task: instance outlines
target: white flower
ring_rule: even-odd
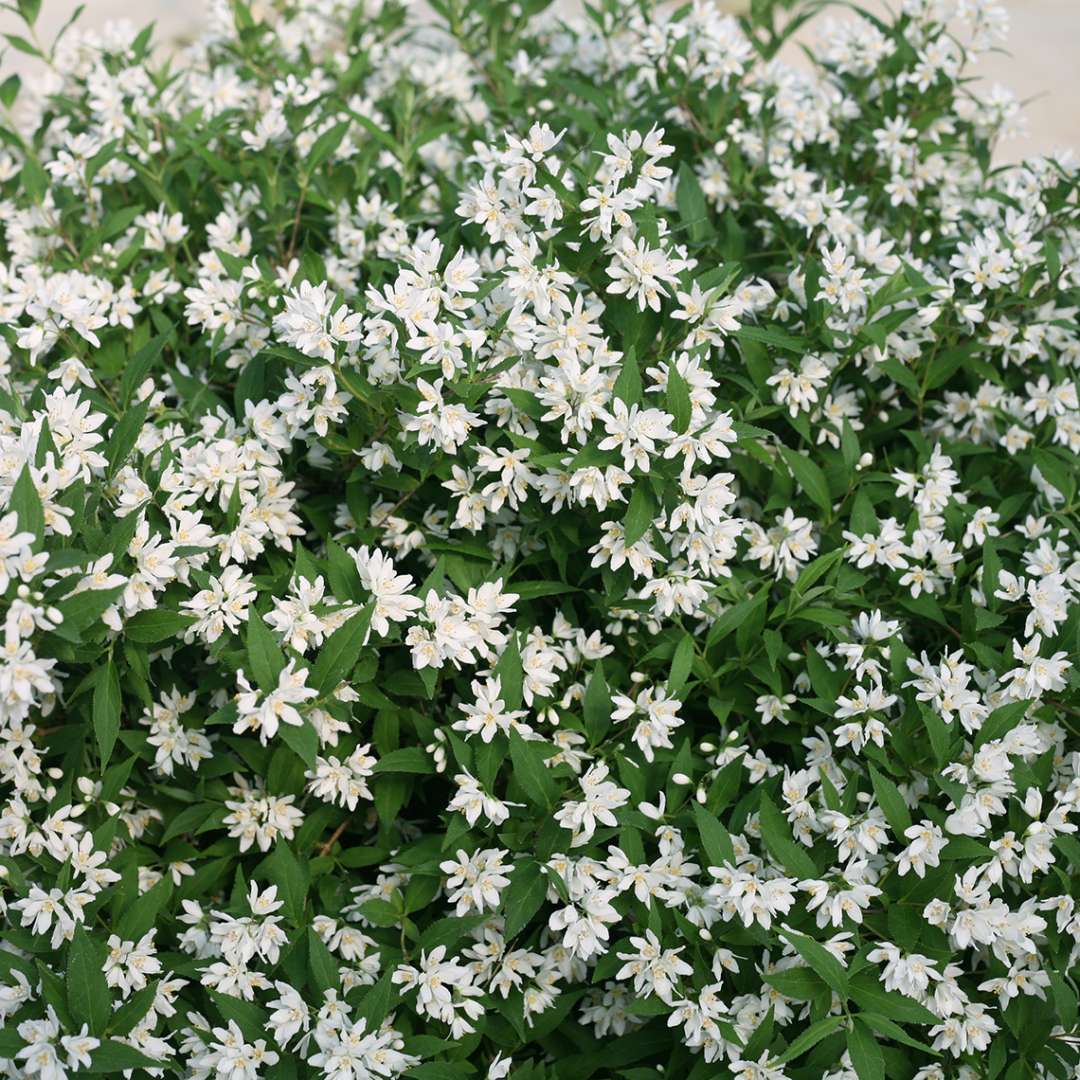
[[[379,636],[387,636],[390,622],[403,622],[423,606],[422,601],[408,592],[414,583],[411,576],[397,573],[393,561],[381,550],[370,551],[366,546],[350,552],[359,572],[362,585],[372,596],[375,603],[370,625]]]
[[[242,671],[238,671],[237,680],[240,690],[236,697],[238,718],[232,729],[238,734],[248,731],[257,731],[263,745],[276,734],[281,723],[300,727],[305,721],[296,706],[317,697],[319,693],[314,689],[306,686],[307,668],[296,669],[296,661],[291,659],[278,675],[277,687],[266,695],[250,686]]]
[[[579,780],[583,798],[579,801],[568,801],[555,813],[555,820],[564,828],[572,831],[571,845],[577,847],[585,844],[592,838],[598,824],[614,827],[618,824],[614,811],[627,804],[631,793],[607,779],[609,769],[605,763],[596,763]]]
[[[355,810],[360,799],[373,800],[373,795],[366,781],[373,775],[377,760],[368,753],[370,746],[366,744],[355,749],[343,761],[334,756],[326,758],[317,756],[315,769],[305,772],[305,776],[309,781],[308,790],[318,798],[346,807],[351,811]]]
[[[220,578],[209,576],[209,586],[180,605],[196,616],[196,620],[188,630],[186,638],[190,641],[196,633],[210,643],[216,641],[226,629],[235,633],[247,617],[248,607],[255,598],[256,592],[251,578],[244,575],[239,566],[232,565],[225,568]]]
[[[501,696],[501,679],[497,676],[482,683],[478,680],[472,682],[472,691],[476,698],[476,704],[463,703],[458,706],[467,719],[454,721],[453,729],[465,732],[467,739],[477,734],[484,743],[490,743],[496,733],[501,732],[508,735],[513,728],[523,737],[532,736],[532,729],[527,725],[518,722],[529,714],[524,710],[507,710]]]
[[[110,935],[104,971],[108,985],[119,988],[124,997],[145,987],[149,977],[157,974],[163,969],[153,942],[156,930],[151,929],[136,942],[121,939],[117,934]]]
[[[447,877],[446,885],[450,901],[456,905],[456,915],[461,916],[474,912],[497,909],[500,903],[500,892],[510,884],[510,879],[505,873],[513,869],[502,862],[510,853],[503,849],[485,849],[469,855],[459,849],[456,860],[446,860],[440,864],[440,868]]]

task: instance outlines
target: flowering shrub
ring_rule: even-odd
[[[564,22],[539,0],[433,0],[434,15],[389,0],[213,3],[199,41],[173,60],[151,56],[149,31],[67,32],[52,46],[35,34],[36,3],[20,3],[28,28],[10,46],[49,58],[38,79],[3,81],[0,451],[3,652],[0,658],[0,1064],[8,1077],[79,1073],[227,1078],[741,1078],[753,1080],[1078,1077],[1080,697],[1077,693],[1080,231],[1076,169],[1065,157],[994,169],[990,150],[1017,110],[1004,91],[978,96],[969,62],[1001,39],[1003,11],[988,0],[906,0],[893,23],[845,11],[800,70],[775,59],[782,43],[817,7],[760,0],[739,20],[700,0],[677,9],[605,0]]]

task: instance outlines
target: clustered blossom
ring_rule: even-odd
[[[739,19],[710,4],[605,3],[557,20],[542,4],[320,0],[210,1],[197,38],[170,59],[127,23],[41,42],[33,2],[12,48],[46,54],[39,79],[0,82],[0,1074],[57,1080],[79,1073],[221,1080],[659,1076],[751,1080],[961,1080],[1080,1076],[1078,1005],[1080,503],[1080,168],[1067,152],[1000,169],[993,154],[1019,121],[1014,98],[973,81],[978,56],[1003,44],[1006,18],[996,0],[899,0],[889,17],[764,0]],[[802,67],[775,55],[798,27],[814,42]]]

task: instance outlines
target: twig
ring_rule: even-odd
[[[301,217],[306,197],[307,186],[305,184],[300,191],[292,226],[291,234],[287,251],[284,256],[283,262],[286,266],[290,262],[295,250]]]
[[[319,853],[320,857],[328,855],[335,843],[339,840],[351,818],[347,816],[339,825],[327,841],[320,846]]]

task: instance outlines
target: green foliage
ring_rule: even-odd
[[[217,4],[193,50],[168,60],[148,31],[40,40],[38,0],[17,0],[9,48],[51,66],[46,78],[0,80],[0,573],[5,621],[0,700],[0,1073],[31,1074],[558,1080],[737,1077],[767,1080],[1066,1077],[1080,1068],[1077,991],[1078,581],[1080,210],[1076,169],[1056,158],[998,171],[990,157],[1010,108],[971,87],[966,59],[994,45],[996,16],[972,3],[947,25],[933,3],[829,32],[804,75],[771,63],[789,38],[829,3],[754,0],[738,19],[707,5],[588,3],[566,26],[546,1],[292,2]]]

